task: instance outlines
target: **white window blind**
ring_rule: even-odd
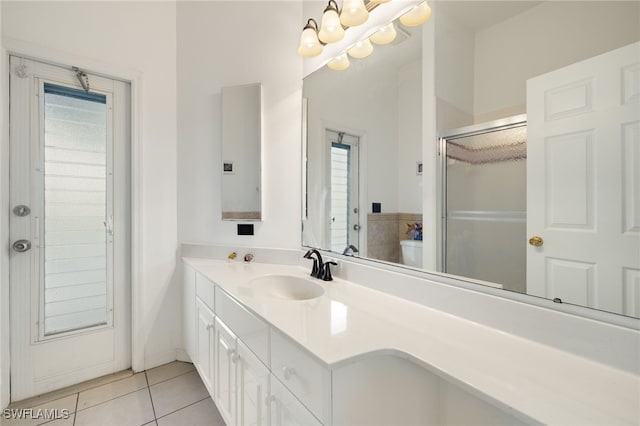
[[[106,96],[46,83],[44,87],[44,189],[44,334],[49,335],[107,323],[107,233],[105,227],[107,220],[107,119]]]

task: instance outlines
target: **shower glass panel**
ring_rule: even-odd
[[[445,215],[445,272],[478,280],[501,284],[507,290],[525,292],[526,282],[526,125],[522,123],[515,126],[497,129],[488,127],[470,134],[444,139],[446,156],[445,175],[446,210]]]

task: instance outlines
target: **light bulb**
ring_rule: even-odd
[[[380,45],[385,45],[390,43],[394,41],[397,35],[397,33],[393,22],[392,22],[378,30],[377,32],[371,35],[369,39],[374,43]]]
[[[340,55],[334,58],[329,62],[327,63],[327,67],[333,70],[339,71],[347,69],[349,67],[350,63],[347,55],[343,53],[343,54]]]
[[[318,36],[321,41],[325,43],[332,43],[340,41],[344,36],[345,32],[342,26],[335,1],[330,0],[329,4],[325,10],[322,17],[321,26]]]
[[[314,27],[311,23],[316,21],[310,18],[302,33],[300,43],[298,50],[298,54],[304,57],[313,57],[319,55],[323,49],[318,38],[317,31],[317,23]]]
[[[345,0],[343,4],[343,8],[340,15],[340,19],[343,25],[347,27],[357,26],[367,21],[369,14],[364,4],[364,0]]]
[[[404,25],[409,27],[416,26],[420,25],[428,20],[431,15],[431,9],[427,2],[428,1],[423,1],[411,10],[399,18],[400,22]]]
[[[368,38],[359,42],[348,50],[348,54],[353,57],[359,59],[364,58],[370,55],[373,51],[373,47],[371,43]]]

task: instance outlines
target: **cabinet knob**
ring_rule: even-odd
[[[208,324],[206,327],[207,330],[210,330],[214,328],[214,324]]]
[[[267,395],[269,396],[265,397],[265,404],[268,405],[269,405],[273,402],[274,402],[276,398],[272,395]]]
[[[286,366],[285,365],[282,369],[284,377],[287,380],[289,380],[296,372],[294,368],[290,368]]]

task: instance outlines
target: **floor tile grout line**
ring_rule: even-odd
[[[122,397],[127,396],[140,391],[143,390],[149,386],[143,386],[138,389],[118,395],[100,402],[94,405],[84,408],[80,409],[76,409],[76,413],[78,412],[87,410],[115,400]]]
[[[76,396],[76,405],[74,413],[74,417],[73,419],[72,426],[75,426],[76,421],[77,417],[78,410],[79,398],[80,392],[78,392]]]
[[[156,418],[156,423],[158,419],[161,419],[177,412],[182,410],[199,403],[203,401],[208,399],[212,399],[212,397],[210,395],[200,400],[196,401],[178,409],[168,413],[158,418]]]
[[[84,392],[95,389],[102,386],[109,384],[115,383],[119,381],[127,379],[139,373],[133,373],[131,375],[100,384],[96,384],[95,386],[91,387],[78,391],[73,392],[66,394],[62,394],[54,399],[48,400],[42,402],[38,401],[38,405],[28,408],[33,408],[37,406],[46,404],[66,398],[70,397],[74,394],[78,394]],[[77,384],[69,386],[72,387],[82,385],[82,383]],[[60,392],[64,389],[53,391],[50,393],[56,392]],[[48,394],[46,394],[37,396],[40,397],[44,396]],[[16,401],[19,403],[20,401]]]
[[[157,385],[184,375],[192,373],[196,371],[197,371],[194,367],[192,370],[178,374],[178,375],[167,378],[149,385],[149,387]],[[149,371],[150,370],[145,370],[145,372]]]
[[[157,417],[154,403],[149,384],[148,377],[146,371],[144,371],[146,383],[147,383],[147,389],[149,396],[153,414],[154,421],[156,422],[156,426],[157,424]]]

